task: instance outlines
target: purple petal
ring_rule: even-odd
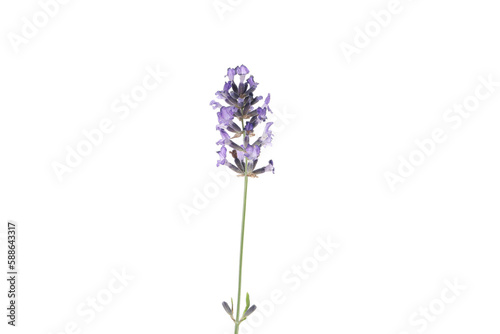
[[[254,124],[250,122],[247,122],[244,129],[247,131],[252,131],[254,127]]]
[[[254,146],[250,145],[246,147],[246,150],[245,157],[252,161],[256,160],[259,157],[260,153],[260,147],[258,146]]]
[[[265,100],[265,105],[267,106],[270,102],[270,95],[269,93]]]
[[[230,81],[234,81],[234,77],[236,73],[236,70],[232,68],[228,68],[227,71],[227,75],[226,75],[229,79]]]
[[[227,149],[226,150],[225,146],[222,146],[221,150],[217,152],[219,155],[220,160],[217,161],[217,167],[226,163],[226,159]]]
[[[267,172],[273,172],[273,175],[275,170],[274,167],[273,162],[274,161],[270,160],[268,165],[264,167],[262,167],[258,169],[253,171],[254,174],[261,174]]]
[[[258,82],[257,84],[254,80],[254,77],[253,76],[249,76],[251,77],[247,79],[247,81],[251,88],[256,88],[258,84]]]
[[[210,107],[211,105],[214,110],[216,109],[220,109],[222,106],[222,105],[214,100],[213,99],[210,103]]]
[[[261,121],[265,121],[267,118],[266,113],[266,109],[260,108],[261,107],[257,108],[258,119]]]
[[[249,72],[248,68],[244,65],[243,65],[236,67],[236,71],[238,75],[245,75],[249,73]]]
[[[238,159],[242,161],[244,161],[245,157],[245,153],[242,151],[238,151],[238,150],[236,151],[237,157]]]
[[[273,163],[273,162],[271,159],[269,162],[269,166],[268,164],[265,168],[266,173],[267,172],[272,171],[274,175],[275,169]]]
[[[234,118],[234,114],[237,110],[237,108],[233,107],[221,107],[219,112],[217,114],[218,118],[219,126],[224,129],[231,124]]]
[[[262,146],[265,147],[271,144],[273,135],[271,131],[269,129],[273,123],[274,122],[270,122],[268,123],[267,123],[263,134],[260,139],[261,143]]]
[[[223,129],[219,129],[222,139],[217,142],[216,144],[219,145],[226,145],[230,143],[230,137],[228,133]]]

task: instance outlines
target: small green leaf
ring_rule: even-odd
[[[232,313],[234,309],[233,304],[233,298],[231,298],[231,307]]]
[[[247,292],[246,299],[246,306],[243,312],[244,313],[249,309],[250,305],[250,298],[248,293]]]

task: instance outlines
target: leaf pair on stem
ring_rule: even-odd
[[[240,323],[242,322],[258,308],[254,305],[250,306],[250,298],[248,293],[247,292],[246,299],[246,306],[243,312],[242,319],[238,322]],[[234,318],[234,313],[233,300],[231,297],[231,307],[229,307],[228,303],[224,301],[222,304],[224,309],[229,315],[234,322],[237,322]]]

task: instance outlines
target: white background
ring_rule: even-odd
[[[260,307],[243,333],[493,333],[499,331],[500,289],[498,227],[500,86],[456,129],[443,119],[446,110],[474,95],[480,76],[500,81],[498,32],[500,28],[497,3],[486,0],[464,1],[401,0],[399,13],[348,62],[341,49],[342,42],[353,45],[357,28],[362,29],[374,19],[369,12],[387,9],[390,1],[295,1],[233,0],[220,16],[211,1],[70,1],[16,51],[8,37],[22,34],[23,16],[30,20],[42,9],[36,0],[1,2],[0,123],[0,216],[2,234],[9,218],[19,223],[19,304],[18,333],[63,333],[74,321],[79,329],[65,333],[232,333],[232,323],[220,303],[236,297],[238,255],[243,179],[234,177],[214,190],[210,174],[224,170],[216,167],[216,113],[208,104],[222,87],[227,67],[245,64],[259,83],[258,94],[272,93],[271,108],[286,117],[277,118],[274,145],[264,151],[262,161],[273,158],[277,173],[250,180],[243,286],[255,302],[269,300],[274,289],[283,292],[285,300],[264,315]],[[104,118],[113,120],[114,130],[60,182],[52,167],[53,162],[65,163],[68,146],[74,148],[85,138],[82,131],[96,129]],[[417,148],[415,141],[430,138],[434,128],[442,128],[448,138],[392,192],[383,173],[397,173],[400,155],[407,159]],[[113,111],[112,103],[142,83],[149,66],[170,73],[124,120]],[[122,268],[134,278],[90,321],[76,310],[90,298],[109,296],[105,289]],[[319,244],[317,239],[330,237],[341,245],[320,264],[311,258]],[[206,186],[216,193],[187,220],[180,208],[190,207]],[[447,281],[457,281],[466,288],[450,303],[439,302]],[[297,285],[290,283],[292,265],[306,266],[310,273]],[[6,282],[1,279],[2,333],[15,332],[5,323]],[[430,307],[443,312],[426,321],[414,314]],[[1,240],[3,264],[5,260],[5,240]]]

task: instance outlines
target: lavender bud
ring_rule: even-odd
[[[238,92],[238,88],[234,82],[232,82],[231,86],[233,91],[237,94]]]
[[[224,301],[222,304],[223,307],[226,312],[231,316],[233,315],[232,312],[232,311],[228,304]]]
[[[243,314],[242,319],[244,319],[251,315],[257,308],[255,305],[253,305]]]

